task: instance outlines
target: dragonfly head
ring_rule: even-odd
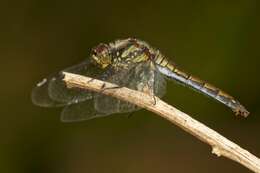
[[[105,68],[112,63],[112,58],[110,54],[109,47],[108,45],[104,44],[99,44],[99,45],[95,47],[92,49],[92,53],[91,56],[94,61],[102,68],[104,69]]]

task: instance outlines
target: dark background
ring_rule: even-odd
[[[260,96],[259,87],[260,83],[259,74],[260,61],[259,44],[260,15],[257,0],[209,1],[203,0],[195,1],[191,0],[177,1],[143,1],[139,0],[119,1],[104,1],[28,0],[22,1],[16,0],[0,1],[0,48],[1,70],[0,77],[1,81],[0,98],[1,107],[0,172],[17,173],[79,173],[83,172],[92,173],[130,173],[193,172],[234,172],[245,173],[250,171],[238,164],[222,157],[218,158],[211,154],[211,148],[169,122],[148,111],[142,110],[136,113],[130,119],[119,115],[78,123],[61,123],[59,119],[60,109],[45,109],[32,105],[30,98],[31,89],[41,79],[51,73],[72,65],[87,58],[91,48],[101,42],[109,42],[119,38],[136,37],[144,40],[160,50],[185,70],[216,85],[237,98],[247,107],[251,114],[247,119],[236,118],[228,108],[186,88],[169,81],[168,92],[164,100],[209,126],[260,157],[260,110],[259,106]]]

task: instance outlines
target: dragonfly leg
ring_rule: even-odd
[[[96,79],[93,78],[88,81],[86,82],[89,83],[90,83],[94,81]]]
[[[131,118],[134,114],[134,112],[131,112],[126,115],[127,118]]]
[[[106,87],[105,82],[101,87],[102,91],[101,89],[101,93],[105,91],[106,90],[110,89],[114,89],[123,88],[120,86],[110,87]]]

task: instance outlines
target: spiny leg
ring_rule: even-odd
[[[108,87],[107,88],[105,83],[104,82],[103,85],[102,84],[100,93],[102,93],[106,90],[113,89],[118,89],[123,87],[120,86]]]
[[[92,78],[88,81],[86,82],[89,83],[90,83],[94,81],[96,79]]]
[[[128,117],[126,118],[131,118],[134,114],[134,112],[131,112],[126,115]]]

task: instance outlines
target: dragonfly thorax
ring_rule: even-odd
[[[113,56],[113,61],[112,65],[120,67],[121,66],[127,66],[143,62],[151,60],[154,58],[157,52],[145,42],[137,39],[131,38],[127,38],[129,39],[119,40],[115,41],[114,43],[110,43],[111,47],[111,51]]]
[[[128,38],[128,39],[117,40],[108,44],[100,44],[94,48],[93,48],[91,57],[98,66],[103,69],[109,66],[110,65],[115,68],[118,69],[122,68],[126,68],[130,65],[136,64],[142,62],[143,62],[154,59],[154,57],[159,53],[151,47],[145,42],[137,39],[132,38]]]

